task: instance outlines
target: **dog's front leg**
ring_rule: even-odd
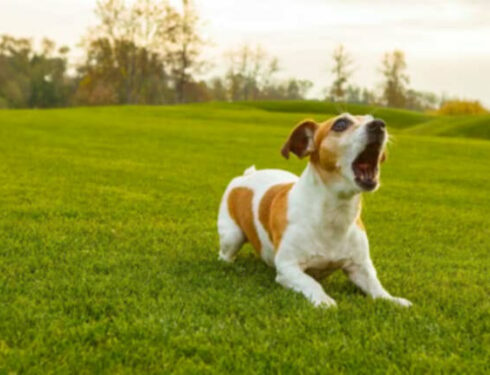
[[[360,263],[351,265],[345,270],[349,276],[350,280],[368,295],[375,299],[379,298],[386,299],[405,307],[409,307],[413,304],[406,299],[392,296],[390,293],[385,290],[377,277],[376,271],[369,256],[367,259]]]
[[[325,307],[332,307],[336,306],[336,302],[329,296],[325,292],[322,287],[318,282],[308,275],[296,264],[290,264],[288,265],[276,266],[277,272],[276,281],[285,287],[301,293],[316,306]]]

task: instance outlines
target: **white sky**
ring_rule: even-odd
[[[330,82],[331,54],[336,45],[342,42],[355,60],[355,72],[351,81],[360,86],[374,87],[380,80],[378,69],[384,52],[398,48],[405,51],[412,88],[479,99],[490,108],[490,0],[254,0],[194,0],[205,23],[202,30],[213,43],[207,48],[206,56],[216,63],[216,71],[223,70],[223,51],[248,43],[259,43],[271,54],[279,58],[283,77],[291,76],[312,80],[316,86],[312,93],[318,95]],[[74,48],[88,27],[96,22],[93,12],[96,0],[0,0],[0,33],[33,37],[38,40],[45,36]],[[180,4],[180,0],[170,0],[175,4]]]

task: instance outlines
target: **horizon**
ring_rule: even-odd
[[[203,57],[210,61],[221,61],[203,78],[222,73],[226,68],[225,52],[244,44],[261,45],[269,55],[279,58],[281,70],[278,76],[282,78],[292,77],[311,80],[315,84],[308,97],[321,100],[323,91],[331,84],[331,55],[336,45],[343,44],[354,61],[353,74],[348,83],[362,87],[376,88],[382,79],[378,71],[384,53],[398,48],[405,53],[410,80],[409,87],[416,90],[480,101],[490,108],[490,94],[482,77],[490,76],[490,50],[484,47],[490,36],[490,25],[485,23],[484,15],[490,13],[490,4],[483,1],[414,1],[409,4],[396,0],[396,10],[391,2],[381,0],[369,3],[357,0],[346,2],[334,1],[328,4],[319,0],[307,0],[288,4],[285,9],[278,0],[272,0],[265,3],[253,0],[246,4],[238,1],[194,0],[203,24],[201,31],[212,43],[204,48]],[[61,0],[46,0],[42,4],[29,0],[20,0],[13,4],[5,0],[0,0],[0,34],[32,38],[37,46],[44,36],[53,40],[59,45],[68,45],[71,50],[70,60],[73,64],[84,55],[76,46],[89,28],[97,23],[94,14],[96,0],[74,0],[67,4]],[[181,1],[171,0],[171,4],[178,6]],[[273,19],[268,15],[275,11]]]

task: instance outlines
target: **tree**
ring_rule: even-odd
[[[0,41],[0,101],[3,107],[20,108],[27,107],[31,90],[30,73],[30,62],[33,52],[32,41],[25,38],[21,38],[17,39],[7,35],[2,35]]]
[[[201,47],[205,44],[198,33],[199,17],[190,0],[184,0],[181,14],[164,0],[137,0],[129,7],[124,0],[98,0],[96,13],[99,23],[85,40],[84,44],[87,52],[87,60],[80,70],[82,74],[80,81],[82,85],[78,98],[93,104],[101,99],[103,104],[115,101],[119,103],[149,103],[182,102],[186,101],[186,90],[192,90],[192,98],[208,96],[196,95],[196,91],[201,91],[202,84],[194,82],[195,76],[204,65],[200,59]]]
[[[352,60],[345,50],[343,45],[339,45],[335,50],[332,56],[334,61],[334,66],[331,70],[334,76],[334,81],[330,90],[330,96],[333,101],[341,101],[345,100],[346,91],[345,87],[352,73],[349,69],[352,64]]]
[[[361,92],[361,88],[357,86],[351,85],[349,85],[346,90],[345,101],[349,103],[362,103]]]
[[[286,99],[291,100],[304,100],[307,93],[313,86],[313,84],[311,81],[307,80],[289,79],[287,83],[286,95]]]
[[[67,105],[71,90],[71,81],[66,74],[68,49],[64,47],[57,50],[54,42],[44,38],[40,51],[35,49],[31,40],[23,38],[18,39],[4,34],[0,39],[0,107],[8,107],[19,108],[28,107],[35,108],[58,107]]]
[[[274,76],[279,70],[279,66],[277,58],[273,57],[269,57],[262,47],[258,45],[253,50],[249,45],[244,45],[238,49],[226,52],[229,59],[229,67],[226,75],[226,79],[229,90],[229,96],[232,101],[243,100],[257,100],[263,97],[272,84]]]
[[[361,102],[364,104],[375,104],[378,102],[376,94],[372,91],[367,88],[364,88],[362,91],[361,98]]]
[[[210,90],[212,100],[220,101],[224,101],[228,100],[226,84],[224,80],[222,78],[218,77],[213,77],[208,85]]]
[[[96,13],[99,23],[83,41],[86,51],[86,60],[79,68],[79,89],[77,93],[77,101],[89,104],[108,104],[112,103],[129,104],[147,103],[152,104],[185,101],[186,89],[193,90],[192,98],[204,97],[195,93],[201,89],[199,84],[193,85],[194,75],[201,63],[199,59],[201,40],[196,30],[198,19],[197,15],[189,1],[184,1],[184,7],[181,15],[164,0],[137,0],[129,7],[124,0],[98,0]]]
[[[84,65],[79,68],[80,81],[76,97],[77,103],[90,104],[159,104],[167,97],[168,81],[162,62],[158,55],[149,51],[145,48],[136,46],[129,41],[117,40],[112,46],[108,39],[98,39],[89,45],[87,60]]]
[[[438,106],[440,99],[436,94],[429,92],[425,92],[417,91],[409,88],[406,92],[406,97],[405,108],[412,110],[420,110],[418,111],[427,110],[435,110]]]
[[[173,32],[169,33],[171,43],[167,52],[168,60],[171,66],[171,72],[174,82],[176,93],[177,102],[186,102],[186,89],[193,80],[194,75],[200,73],[204,66],[204,62],[199,58],[202,52],[202,48],[205,43],[199,34],[198,29],[200,21],[199,17],[191,0],[182,0],[183,4],[182,10],[182,14],[175,12],[169,12],[167,20],[171,27],[168,29]]]
[[[407,66],[405,60],[404,54],[401,50],[396,50],[391,53],[386,53],[383,59],[381,71],[384,77],[383,90],[383,100],[387,106],[403,108],[406,104],[406,86],[409,82],[409,78],[405,71]]]
[[[67,55],[69,51],[68,47],[63,47],[56,51],[56,46],[54,42],[48,39],[43,39],[42,44],[42,49],[40,53],[34,53],[31,59],[31,92],[29,100],[29,107],[50,108],[48,107],[64,106],[68,104],[69,99],[71,92],[71,84],[66,76],[67,60]]]

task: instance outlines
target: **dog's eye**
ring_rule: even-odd
[[[350,122],[348,119],[342,118],[340,119],[339,119],[333,124],[332,129],[333,130],[337,132],[341,132],[345,130],[349,127],[350,123]]]

